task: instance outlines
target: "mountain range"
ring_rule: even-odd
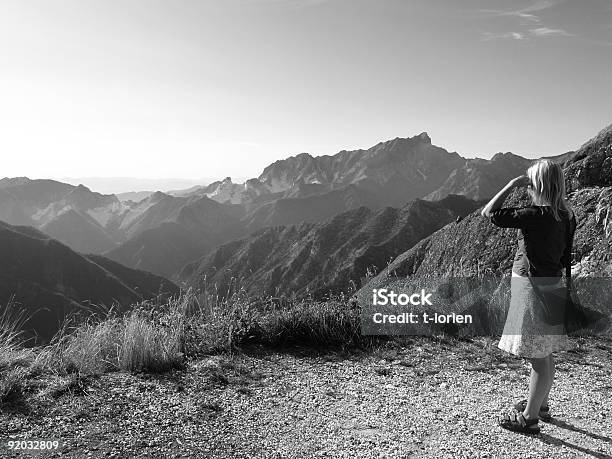
[[[157,191],[136,202],[55,181],[6,178],[0,180],[0,241],[0,303],[12,299],[36,312],[31,326],[47,337],[65,314],[116,304],[122,307],[161,294],[177,294],[177,282],[184,286],[215,286],[220,292],[239,287],[254,295],[325,297],[343,292],[364,291],[387,277],[449,274],[459,270],[464,275],[507,274],[515,247],[513,231],[498,229],[481,217],[477,208],[511,178],[523,173],[531,160],[509,153],[499,153],[489,160],[464,158],[432,144],[425,132],[412,138],[384,141],[366,150],[343,151],[333,156],[313,157],[305,153],[270,164],[259,177],[236,185],[229,179],[171,194]],[[553,158],[564,164],[571,201],[579,219],[573,269],[581,275],[612,275],[610,236],[612,232],[612,128],[608,127],[577,150]],[[510,202],[521,202],[524,196],[515,195]]]
[[[398,138],[377,144],[365,150],[342,151],[334,155],[314,157],[304,153],[278,161],[266,167],[260,175],[241,184],[232,183],[231,178],[182,191],[130,194],[136,201],[110,194],[97,193],[82,185],[76,186],[50,180],[31,180],[26,177],[0,179],[0,220],[15,225],[31,225],[81,253],[102,254],[120,263],[167,277],[176,279],[186,263],[199,259],[221,244],[244,237],[260,229],[303,222],[318,223],[350,210],[366,207],[374,210],[389,206],[400,208],[415,199],[440,200],[453,193],[477,200],[489,197],[496,191],[497,184],[523,172],[531,160],[509,153],[497,154],[490,160],[465,158],[434,145],[426,132],[410,138]]]
[[[251,204],[257,207],[262,195],[279,199],[303,198],[314,195],[322,195],[349,187],[356,187],[364,193],[368,205],[377,207],[392,206],[399,207],[416,198],[441,199],[450,194],[460,194],[473,199],[489,198],[496,190],[496,179],[509,179],[525,169],[533,161],[510,153],[499,153],[490,160],[480,159],[467,159],[434,145],[426,132],[410,138],[398,138],[377,144],[366,150],[341,151],[337,154],[314,157],[306,153],[277,161],[265,168],[261,175],[242,184],[233,184],[229,178],[196,191],[217,200],[229,200],[236,204]]]

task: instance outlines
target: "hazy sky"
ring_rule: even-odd
[[[530,1],[470,0],[197,0],[0,0],[0,176],[61,177],[75,176],[198,177],[255,176],[271,161],[306,151],[316,155],[337,153],[341,149],[367,148],[382,140],[428,132],[434,143],[469,157],[489,157],[501,150],[532,157],[557,154],[574,149],[612,121],[612,2],[605,0]]]

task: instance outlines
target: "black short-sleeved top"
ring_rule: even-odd
[[[504,208],[491,212],[491,222],[499,227],[508,228],[519,228],[518,248],[513,262],[513,271],[521,276],[542,277],[557,277],[561,276],[566,263],[571,257],[570,249],[567,245],[567,216],[560,221],[556,220],[549,206],[529,206],[521,207]],[[576,226],[576,217],[572,215],[570,222],[570,231],[573,236]]]

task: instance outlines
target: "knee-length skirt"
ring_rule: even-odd
[[[542,318],[542,298],[535,290],[530,278],[520,276],[513,271],[511,281],[511,298],[502,336],[498,345],[499,348],[514,355],[529,358],[544,358],[554,352],[569,349],[569,341],[563,324],[550,324]],[[541,291],[560,287],[561,279],[558,284],[536,287]]]

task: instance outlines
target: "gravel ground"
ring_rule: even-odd
[[[53,399],[8,407],[0,414],[0,436],[16,438],[56,438],[62,443],[61,451],[42,453],[38,457],[213,457],[295,458],[306,457],[361,458],[445,457],[452,458],[535,457],[612,457],[612,342],[597,341],[578,344],[575,351],[559,354],[557,380],[550,399],[554,422],[542,424],[542,434],[532,437],[504,431],[495,424],[498,416],[526,395],[528,368],[522,360],[506,356],[485,341],[461,344],[417,339],[404,347],[394,346],[366,353],[313,355],[312,351],[294,350],[288,354],[256,349],[233,357],[217,356],[190,363],[187,370],[163,375],[108,374],[85,382],[84,394],[67,392]],[[5,457],[25,457],[25,453],[4,452]]]

